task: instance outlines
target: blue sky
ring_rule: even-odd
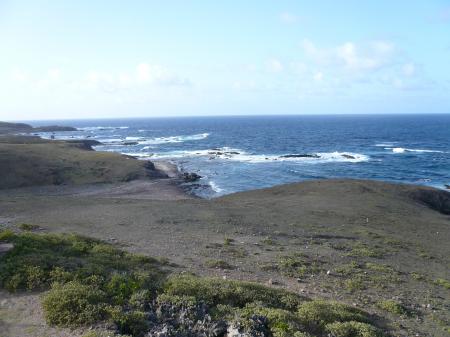
[[[225,1],[79,1],[0,0],[0,120],[158,116],[195,115],[382,113],[450,113],[450,1]]]

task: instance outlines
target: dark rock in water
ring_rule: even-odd
[[[181,178],[186,182],[194,182],[202,178],[203,177],[195,173],[185,172],[181,174]]]
[[[444,186],[445,188],[450,190],[450,184],[445,184]]]
[[[221,156],[225,156],[238,155],[241,153],[234,151],[222,151],[219,149],[213,149],[213,151],[209,151],[208,154],[210,155]]]
[[[138,145],[140,143],[136,142],[124,142],[123,145],[128,146]]]
[[[213,155],[219,156],[224,154],[222,153],[224,152],[216,151],[210,151],[212,152],[208,152],[208,154]]]
[[[357,158],[351,155],[346,154],[342,154],[342,158],[343,157],[347,159],[355,159]]]
[[[281,158],[320,158],[320,156],[315,154],[287,154],[289,155],[283,155],[279,157]]]

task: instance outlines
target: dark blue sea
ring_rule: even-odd
[[[194,193],[204,197],[212,197],[235,192],[312,179],[327,178],[361,178],[427,185],[441,188],[450,183],[450,114],[444,115],[359,115],[317,116],[275,116],[201,117],[57,121],[31,122],[35,125],[56,124],[75,126],[80,131],[55,133],[56,139],[85,138],[98,140],[105,145],[96,146],[96,150],[118,152],[135,156],[143,160],[170,160],[177,164],[181,170],[199,173],[203,178],[192,187]],[[48,133],[41,136],[51,137]]]

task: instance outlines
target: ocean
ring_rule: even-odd
[[[202,178],[189,186],[193,193],[208,198],[236,192],[313,179],[334,178],[349,178],[372,179],[426,185],[444,189],[450,182],[450,114],[442,115],[344,115],[300,116],[250,116],[157,118],[45,121],[29,122],[35,126],[54,124],[74,126],[80,130],[75,132],[58,132],[53,135],[57,139],[75,139],[86,138],[100,141],[104,145],[96,146],[95,150],[118,152],[134,156],[143,160],[171,160],[183,171],[198,173]],[[42,137],[51,138],[51,133],[40,133]]]

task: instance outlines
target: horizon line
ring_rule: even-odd
[[[0,121],[9,122],[23,122],[46,121],[76,121],[99,120],[115,120],[138,119],[142,119],[187,118],[198,118],[205,117],[203,118],[236,117],[290,117],[303,116],[307,117],[322,116],[404,116],[413,115],[417,116],[419,115],[423,116],[432,115],[449,115],[450,112],[417,113],[411,112],[405,113],[336,113],[324,114],[320,113],[316,114],[301,113],[297,114],[228,114],[200,115],[173,115],[165,116],[161,115],[155,116],[135,116],[127,117],[123,116],[113,117],[103,117],[81,118],[53,118],[31,119],[1,119]]]

